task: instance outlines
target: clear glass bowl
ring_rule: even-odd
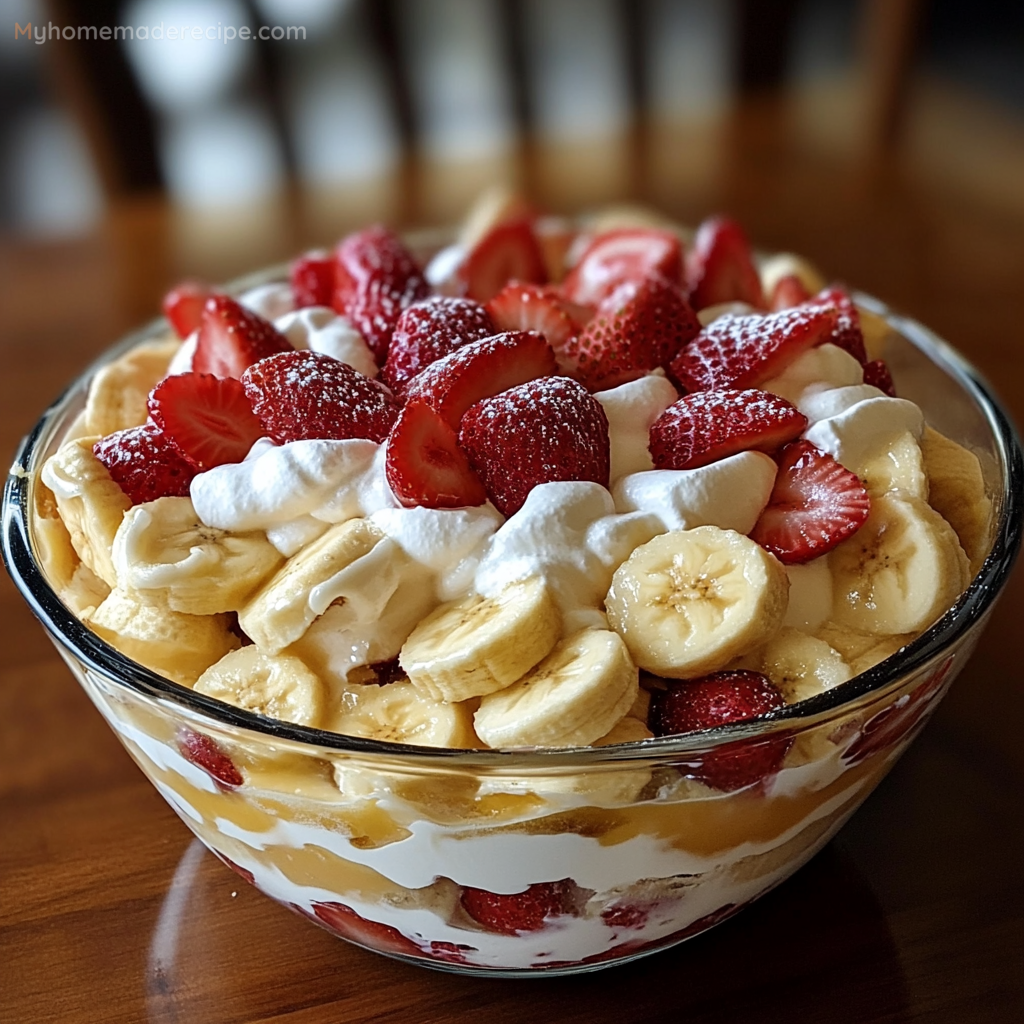
[[[94,371],[131,346],[167,331],[162,319],[127,338],[81,376],[47,412],[23,443],[7,482],[3,504],[4,556],[11,575],[75,676],[146,776],[205,845],[261,891],[343,938],[398,959],[456,972],[505,976],[573,973],[603,968],[666,948],[713,926],[780,883],[822,848],[877,785],[923,726],[976,644],[1020,547],[1024,480],[1021,449],[1009,422],[969,364],[930,331],[864,295],[856,297],[894,327],[885,353],[901,394],[921,404],[931,425],[978,452],[996,512],[992,546],[984,565],[963,597],[921,637],[874,668],[821,695],[758,719],[699,734],[600,748],[515,752],[432,749],[347,737],[267,719],[203,697],[132,662],[83,626],[63,605],[39,568],[33,531],[34,487],[39,469],[83,407]],[[736,745],[789,744],[783,768],[768,781],[732,792],[717,792],[694,782],[705,759],[729,757]],[[518,913],[484,929],[466,911],[467,903],[525,891]],[[239,283],[239,289],[273,278],[270,271]]]

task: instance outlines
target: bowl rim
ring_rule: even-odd
[[[434,748],[355,737],[273,719],[220,702],[167,679],[128,658],[87,628],[62,602],[45,577],[34,556],[30,528],[34,484],[32,464],[38,450],[51,440],[51,427],[100,368],[139,343],[167,335],[169,323],[158,316],[109,347],[66,387],[21,442],[4,487],[2,549],[5,565],[20,592],[55,643],[104,679],[159,704],[169,703],[201,725],[237,730],[334,755],[373,755],[423,767],[442,764],[498,770],[511,768],[552,769],[602,763],[652,761],[700,755],[725,743],[800,731],[873,703],[907,681],[911,675],[941,657],[988,615],[1006,582],[1020,548],[1024,526],[1024,454],[1014,426],[980,373],[954,348],[917,320],[898,314],[873,296],[854,290],[855,302],[881,317],[935,365],[947,372],[976,403],[995,439],[1003,483],[1003,493],[996,495],[998,517],[992,547],[981,568],[957,602],[918,638],[872,668],[819,695],[751,719],[708,730],[602,747],[483,749]],[[287,278],[286,263],[243,276],[225,288],[233,294]]]

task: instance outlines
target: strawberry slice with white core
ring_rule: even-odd
[[[713,390],[686,395],[667,408],[651,425],[649,449],[656,468],[681,470],[697,468],[747,450],[771,453],[798,437],[807,426],[807,418],[784,398],[755,389],[743,390]]]
[[[620,285],[626,282],[638,283],[653,274],[678,284],[683,281],[683,252],[679,238],[672,231],[650,228],[623,228],[602,233],[595,237],[562,283],[561,289],[566,298],[577,304],[595,306],[601,303]]]
[[[832,456],[804,440],[787,445],[778,458],[779,469],[769,502],[749,536],[786,564],[807,562],[824,554],[855,533],[865,523],[870,511],[870,498],[860,479],[837,462]]]
[[[196,349],[192,362],[192,371],[225,378],[230,377],[238,378],[247,367],[260,360],[281,352],[293,352],[293,346],[269,321],[240,305],[237,301],[226,295],[213,295],[207,299],[203,312]]]
[[[801,305],[812,297],[799,277],[793,273],[782,277],[776,282],[770,298],[770,310],[775,311]]]
[[[563,365],[564,354],[568,345],[577,332],[576,326],[560,300],[556,289],[549,286],[530,284],[511,283],[488,302],[486,307],[497,331],[534,331],[543,335],[550,345],[561,368],[566,369]]]
[[[335,276],[335,261],[331,254],[322,250],[315,250],[306,253],[293,262],[290,269],[290,282],[296,308],[304,308],[314,306],[330,306],[334,290]]]
[[[464,413],[474,403],[520,384],[555,373],[558,368],[550,345],[539,333],[511,331],[469,343],[430,365],[410,382],[405,394],[406,400],[420,399],[433,408],[456,431]]]
[[[516,220],[498,224],[484,235],[467,254],[458,271],[468,297],[483,303],[489,301],[511,280],[527,283],[546,283],[547,272],[543,254],[529,220]]]
[[[751,245],[742,228],[733,220],[723,217],[715,217],[704,221],[698,229],[693,246],[686,259],[686,273],[690,301],[694,309],[698,310],[728,302],[741,301],[762,309],[765,304],[759,275],[753,261]]]
[[[471,468],[468,459],[459,447],[455,431],[428,405],[421,401],[411,401],[404,406],[390,433],[387,443],[385,470],[388,482],[394,494],[404,507],[455,508],[484,504],[487,496],[483,484]]]
[[[149,397],[148,408],[151,418],[184,456],[199,469],[204,470],[223,464],[242,462],[254,443],[263,435],[262,427],[253,412],[241,381],[233,378],[219,378],[209,374],[192,372],[167,377],[154,388]]]
[[[836,323],[830,335],[821,342],[833,344],[843,349],[863,364],[868,362],[859,313],[851,297],[842,287],[834,285],[823,290],[805,303],[805,305],[829,306],[836,310]]]
[[[679,285],[658,276],[650,276],[638,283],[627,282],[619,286],[598,309],[597,313],[575,340],[568,345],[563,359],[571,368],[571,373],[590,390],[605,390],[635,379],[660,366],[667,366],[680,350],[700,332],[700,324]]]
[[[803,352],[829,339],[835,329],[836,309],[826,306],[808,305],[764,315],[723,316],[709,324],[671,363],[669,371],[687,392],[720,389],[744,389],[757,386],[780,373]]]
[[[180,338],[184,339],[200,327],[204,307],[208,298],[214,294],[212,289],[203,283],[195,280],[186,280],[178,284],[165,295],[162,306],[165,315]]]

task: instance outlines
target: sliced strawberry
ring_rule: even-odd
[[[263,434],[261,424],[253,413],[243,385],[236,379],[191,372],[167,377],[154,388],[149,397],[148,410],[153,421],[192,464],[202,470],[223,464],[241,462],[252,446]]]
[[[392,393],[383,385],[366,377],[343,362],[315,352],[292,350],[261,361],[244,372],[241,379],[246,394],[265,434],[279,444],[306,439],[334,439],[367,438],[379,443],[386,438],[397,416],[399,405]]]
[[[624,228],[605,232],[596,236],[567,275],[561,286],[562,293],[571,301],[582,306],[598,306],[622,283],[639,283],[654,274],[681,286],[683,281],[683,261],[682,246],[677,235],[670,231],[652,228]]]
[[[315,918],[335,934],[376,951],[411,956],[423,956],[422,949],[393,926],[364,918],[351,908],[339,902],[317,902],[312,905]]]
[[[560,368],[567,369],[565,354],[570,343],[577,332],[576,325],[554,288],[532,284],[510,283],[487,303],[487,309],[498,331],[534,331],[543,335],[551,347]]]
[[[205,735],[184,727],[179,730],[177,738],[179,750],[186,759],[205,771],[223,788],[233,789],[243,785],[244,779],[230,757],[221,750],[214,740]]]
[[[770,310],[775,311],[800,305],[812,297],[799,277],[794,274],[788,274],[779,279],[775,285],[770,298]]]
[[[478,472],[494,505],[506,516],[516,513],[534,486],[551,481],[592,481],[608,487],[610,450],[607,419],[601,404],[578,383],[566,377],[545,377],[514,387],[476,403],[464,415],[459,433],[459,444],[467,452],[471,466]]]
[[[93,452],[134,505],[166,496],[188,496],[190,484],[198,470],[179,451],[170,439],[153,422],[126,429],[104,437],[94,444]]]
[[[465,344],[495,334],[497,330],[488,312],[481,304],[469,299],[436,296],[414,304],[403,311],[395,326],[381,378],[400,397],[407,383],[429,365]]]
[[[779,456],[779,469],[769,502],[749,536],[785,563],[802,563],[822,555],[856,532],[864,523],[870,513],[870,498],[859,478],[829,455],[803,439],[788,445]]]
[[[764,299],[759,275],[753,262],[752,249],[745,233],[735,221],[724,217],[715,217],[704,221],[699,227],[692,250],[687,255],[686,272],[690,301],[694,309],[699,310],[725,302],[742,301],[758,308],[764,308]]]
[[[834,330],[836,311],[832,307],[809,305],[763,315],[724,316],[714,321],[683,349],[669,367],[670,372],[687,392],[716,389],[744,389],[757,386],[777,375],[802,353],[826,340]]]
[[[331,306],[335,280],[335,261],[332,255],[322,250],[314,250],[304,254],[292,263],[290,270],[290,282],[296,308],[303,308],[313,306]]]
[[[852,299],[844,289],[835,285],[821,291],[810,300],[806,305],[828,306],[836,309],[836,322],[831,334],[820,342],[833,344],[843,349],[863,364],[868,360],[858,311]]]
[[[531,332],[517,332],[513,331],[478,340],[463,346],[429,366],[408,384],[405,395],[407,400],[420,399],[433,407],[453,429],[457,429],[464,413],[474,403],[519,384],[554,373],[557,368],[551,348],[541,335]]]
[[[713,390],[686,395],[671,405],[655,420],[650,429],[650,451],[656,468],[681,470],[699,467],[747,450],[754,450],[771,453],[799,436],[807,426],[807,418],[790,403],[779,396],[754,389],[744,390]]]
[[[165,295],[162,305],[163,312],[174,328],[179,337],[183,339],[199,328],[206,301],[214,292],[208,285],[195,280],[187,280],[178,284]]]
[[[888,367],[884,360],[879,359],[863,363],[864,383],[869,384],[878,388],[890,397],[897,397],[893,380]]]
[[[668,689],[653,691],[648,725],[656,736],[674,735],[719,727],[728,723],[747,720],[782,707],[785,702],[779,690],[761,673],[749,671],[721,671],[698,679],[688,680],[668,680]],[[751,785],[774,773],[779,769],[792,741],[785,737],[774,737],[763,740],[743,740],[721,746],[704,756],[702,764],[691,771],[697,779],[717,789],[731,791]]]
[[[501,894],[464,886],[461,897],[462,906],[471,917],[490,931],[511,935],[542,930],[549,920],[562,916],[577,914],[580,889],[572,879],[567,878],[559,881],[535,883],[522,892],[511,894]]]
[[[466,456],[459,447],[455,431],[428,405],[421,401],[412,401],[404,406],[388,437],[385,468],[387,480],[395,495],[405,507],[453,508],[483,504],[487,498],[483,484],[473,471]]]
[[[335,284],[331,303],[338,312],[346,316],[360,332],[373,351],[379,366],[384,364],[393,329],[403,310],[429,294],[429,288],[414,259],[397,235],[380,225],[367,228],[342,240],[335,252]]]
[[[529,220],[521,219],[499,223],[483,236],[469,252],[460,266],[459,273],[467,296],[480,302],[486,302],[492,298],[511,280],[527,283],[544,283],[547,279],[544,256]]]
[[[207,301],[203,311],[196,350],[192,362],[192,370],[198,373],[212,374],[218,377],[239,377],[246,368],[254,363],[277,353],[293,351],[293,346],[269,321],[242,306],[235,300],[225,295],[212,295]]]
[[[600,306],[595,316],[567,349],[565,358],[573,368],[572,374],[591,390],[607,389],[637,378],[660,366],[667,366],[681,349],[700,333],[700,324],[679,286],[663,278],[651,276],[638,283],[624,283]]]

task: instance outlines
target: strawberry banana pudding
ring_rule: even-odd
[[[179,338],[140,344],[94,376],[85,409],[36,481],[35,542],[50,583],[83,623],[123,654],[186,688],[253,713],[358,740],[313,748],[196,718],[174,721],[92,679],[88,688],[130,751],[193,831],[260,889],[344,936],[381,951],[479,970],[575,969],[661,947],[708,927],[783,879],[827,840],[888,769],[949,672],[948,663],[911,681],[879,715],[863,708],[812,727],[701,747],[699,735],[676,762],[646,756],[658,739],[744,721],[814,697],[868,670],[920,635],[957,601],[988,551],[991,513],[977,456],[929,427],[918,405],[898,397],[879,349],[887,325],[794,256],[757,261],[737,224],[716,217],[690,237],[675,226],[605,218],[580,227],[528,215],[514,204],[474,220],[460,241],[421,267],[397,235],[373,227],[296,261],[289,279],[232,297],[192,282],[170,292],[164,309]],[[422,748],[525,750],[519,759],[416,760]],[[529,750],[592,747],[596,756],[540,754]]]

